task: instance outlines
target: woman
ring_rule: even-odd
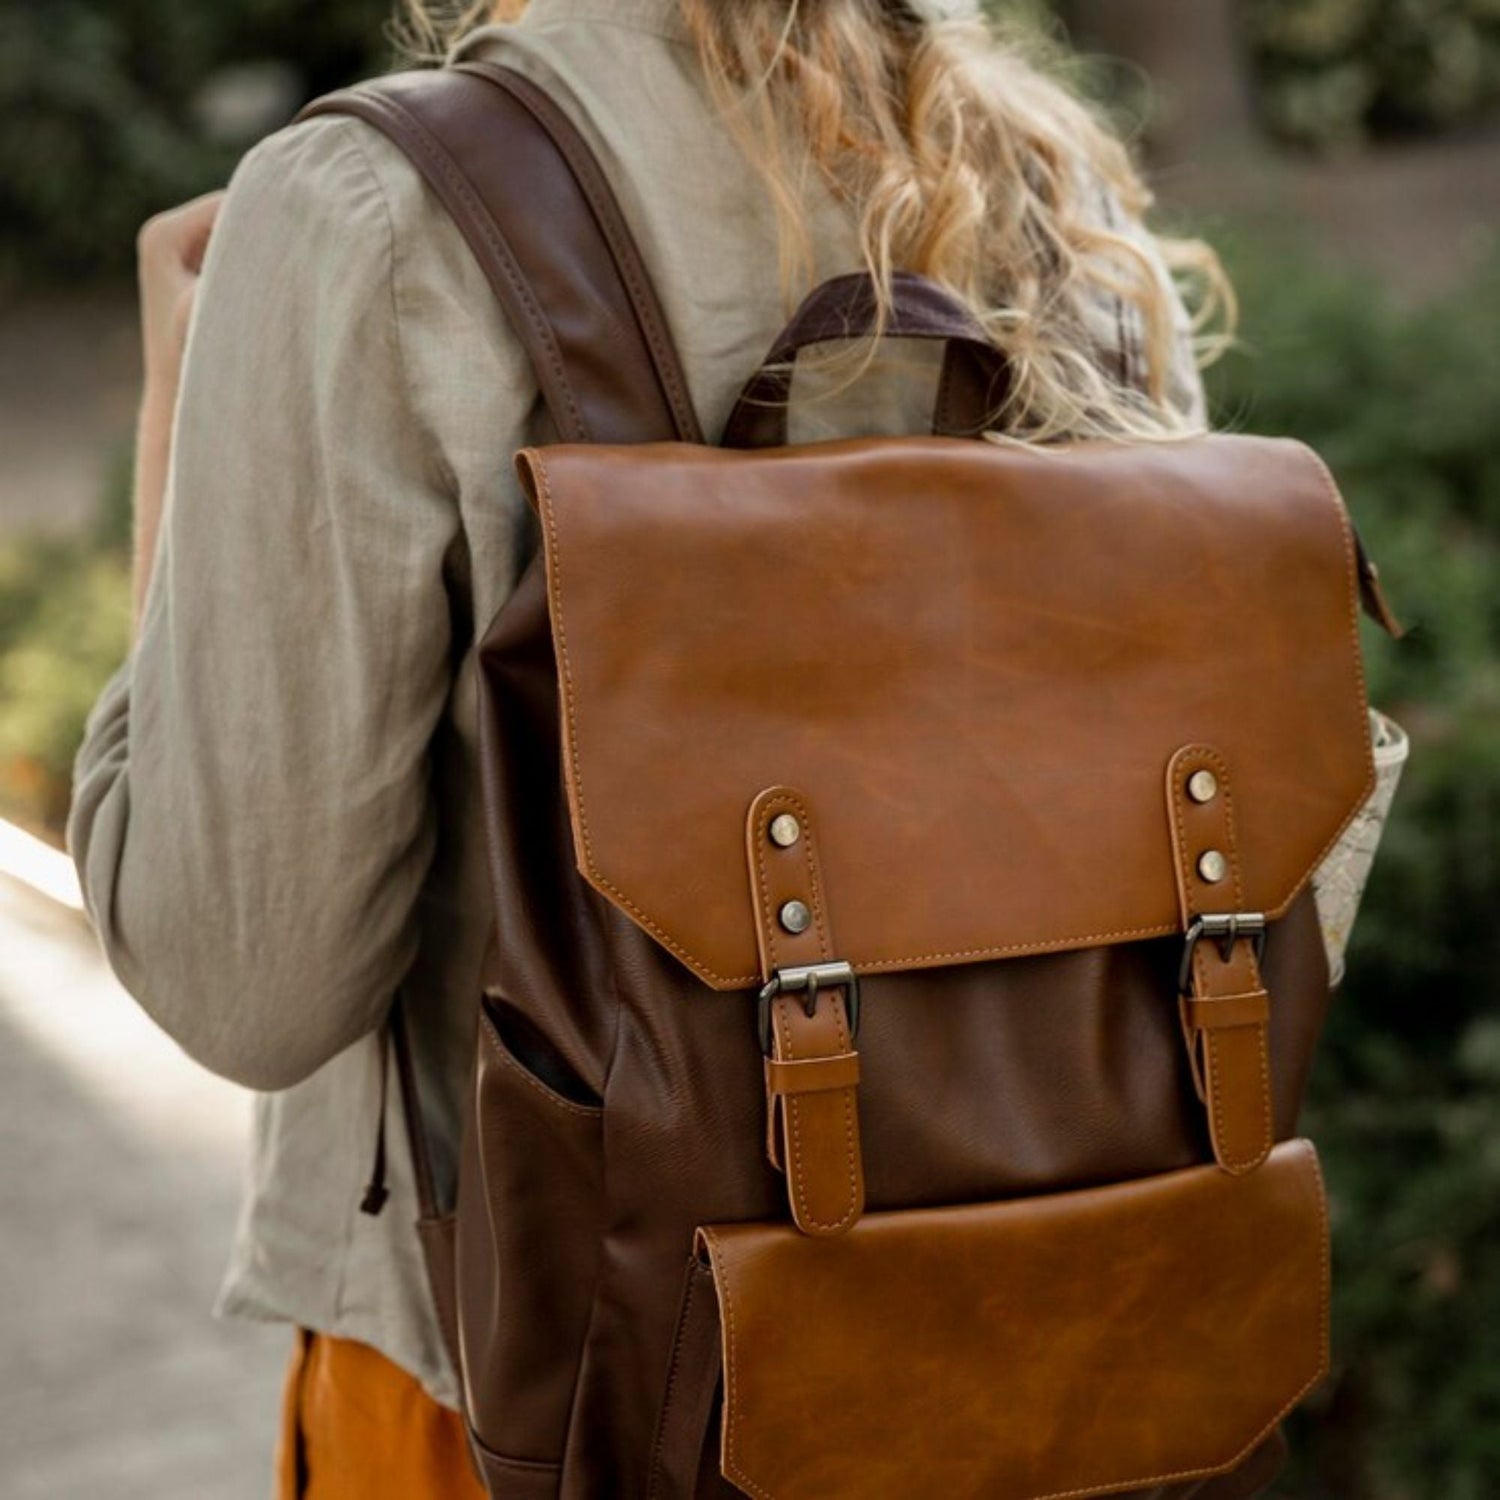
[[[283,1493],[406,1497],[476,1493],[463,1452],[456,1386],[423,1285],[408,1164],[392,1127],[394,1212],[362,1216],[358,1197],[384,1096],[377,1032],[399,983],[406,1001],[444,1188],[451,1185],[487,910],[482,849],[474,805],[474,644],[522,570],[533,541],[507,456],[549,432],[530,370],[457,231],[395,148],[357,120],[319,119],[284,130],[247,156],[229,191],[152,222],[140,241],[147,377],[137,489],[139,633],[131,658],[100,699],[79,762],[71,839],[95,920],[116,971],[149,1012],[205,1066],[260,1091],[252,1181],[220,1309],[299,1326],[283,1445]],[[1014,384],[1004,426],[1026,440],[1117,434],[1147,440],[1192,431],[1204,422],[1191,323],[1167,267],[1196,271],[1200,290],[1223,286],[1208,250],[1156,240],[1139,221],[1148,199],[1122,148],[1082,106],[985,29],[962,0],[536,0],[454,39],[461,54],[499,59],[537,80],[586,130],[616,188],[664,301],[705,431],[718,432],[739,386],[809,285],[858,266],[916,269],[959,291],[1009,355]],[[834,360],[798,384],[792,437],[915,428],[931,405],[931,365],[906,352],[875,370]]]

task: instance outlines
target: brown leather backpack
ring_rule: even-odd
[[[789,368],[802,346],[869,327],[874,298],[858,276],[816,290],[747,386],[719,448],[704,445],[660,308],[609,188],[573,127],[532,83],[491,65],[470,64],[337,95],[312,109],[361,115],[402,145],[464,230],[525,346],[563,443],[519,455],[543,549],[482,642],[483,798],[496,907],[455,1221],[438,1213],[418,1129],[414,1140],[436,1296],[459,1363],[477,1465],[494,1500],[896,1497],[1249,1496],[1270,1483],[1284,1452],[1277,1424],[1328,1368],[1328,1232],[1316,1155],[1295,1126],[1329,987],[1309,878],[1374,783],[1356,612],[1388,613],[1326,469],[1295,443],[1218,435],[1174,444],[1034,448],[977,440],[1004,395],[1004,363],[961,307],[931,283],[900,275],[889,333],[947,344],[935,435],[784,447]]]

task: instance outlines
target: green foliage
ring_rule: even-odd
[[[25,538],[0,545],[0,813],[54,832],[61,831],[68,803],[72,759],[81,740],[86,717],[105,680],[126,655],[130,624],[130,570],[128,544],[128,465],[116,465],[95,536],[80,538]]]
[[[1411,731],[1414,749],[1370,889],[1314,1082],[1308,1125],[1323,1149],[1335,1205],[1337,1376],[1299,1432],[1300,1470],[1285,1492],[1321,1500],[1476,1500],[1493,1495],[1500,1470],[1500,1366],[1492,1345],[1500,1320],[1500,1013],[1495,1006],[1500,959],[1500,571],[1500,436],[1493,396],[1500,388],[1500,261],[1448,303],[1411,313],[1394,312],[1378,289],[1287,254],[1241,253],[1232,258],[1245,303],[1245,345],[1212,380],[1220,411],[1235,426],[1305,438],[1330,460],[1399,610],[1416,629],[1402,644],[1367,635],[1372,697]]]
[[[229,0],[211,5],[180,4],[175,0],[8,0],[0,13],[0,288],[25,276],[60,278],[128,266],[136,228],[152,212],[221,183],[247,141],[217,129],[205,104],[205,85],[229,65],[278,64],[293,103],[383,64],[386,54],[381,35],[389,0],[323,0],[311,7],[294,0]],[[278,118],[257,122],[260,129],[282,123]]]
[[[9,0],[0,11],[0,291],[23,279],[120,270],[128,266],[135,229],[150,213],[220,183],[252,135],[279,124],[299,101],[387,64],[385,28],[394,0],[220,0],[209,6],[166,0]],[[1356,140],[1369,131],[1445,126],[1471,119],[1500,97],[1500,0],[1239,0],[1261,68],[1263,111],[1272,128],[1285,139],[1321,147]],[[214,124],[213,84],[246,64],[268,68],[286,84],[284,101],[238,122]],[[1044,20],[1067,0],[985,0],[991,12],[1017,20]]]
[[[1369,132],[1419,130],[1450,126],[1475,118],[1500,98],[1500,4],[1495,0],[1242,0],[1262,73],[1262,109],[1271,128],[1284,139],[1319,148],[1355,143]]]

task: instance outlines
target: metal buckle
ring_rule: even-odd
[[[846,1009],[849,1021],[851,1046],[858,1035],[860,1024],[860,990],[858,976],[848,962],[841,961],[814,965],[792,966],[776,970],[759,993],[758,1028],[762,1052],[770,1055],[770,1004],[781,994],[801,990],[805,992],[804,1009],[809,1019],[815,1014],[819,989],[840,987],[846,990]]]
[[[1253,938],[1256,963],[1263,961],[1267,932],[1267,919],[1263,913],[1201,914],[1193,920],[1186,931],[1184,950],[1179,970],[1179,991],[1185,995],[1191,993],[1193,961],[1198,944],[1204,938],[1217,940],[1223,961],[1228,961],[1235,943],[1242,938]]]

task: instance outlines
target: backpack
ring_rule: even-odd
[[[1033,448],[979,438],[1005,394],[1005,363],[961,304],[931,282],[901,273],[887,333],[946,346],[933,435],[786,446],[786,398],[799,349],[873,328],[870,282],[846,276],[813,291],[747,384],[718,447],[704,443],[660,305],[605,178],[567,116],[524,76],[473,62],[379,81],[309,107],[363,117],[403,148],[464,231],[530,359],[560,440],[516,459],[542,532],[539,554],[481,641],[482,802],[495,902],[454,1214],[436,1204],[399,1007],[389,1023],[409,1118],[434,1298],[460,1375],[476,1467],[493,1500],[898,1497],[1246,1496],[1270,1484],[1285,1452],[1278,1425],[1328,1370],[1329,1236],[1317,1156],[1296,1121],[1330,991],[1310,879],[1375,785],[1357,611],[1396,628],[1326,468],[1300,444],[1242,436]]]

